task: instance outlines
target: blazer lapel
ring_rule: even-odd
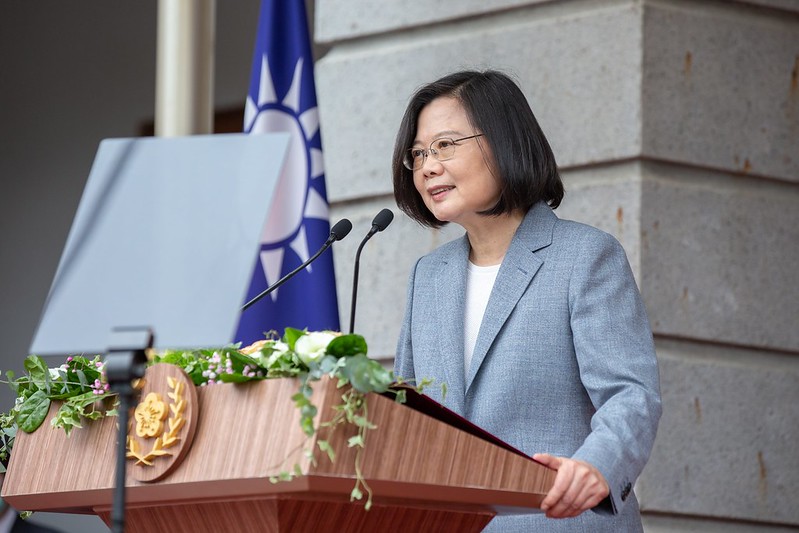
[[[463,354],[464,336],[464,315],[466,276],[469,250],[468,239],[464,236],[457,241],[458,245],[454,247],[452,252],[443,258],[436,275],[435,305],[440,326],[439,345],[442,351],[441,356],[446,378],[447,391],[446,406],[462,415],[464,407],[464,358]]]
[[[464,394],[468,391],[490,348],[518,302],[527,290],[533,278],[544,262],[535,252],[552,243],[552,231],[557,218],[549,207],[541,201],[529,211],[519,227],[503,260],[488,302],[475,347],[470,368],[467,372]]]

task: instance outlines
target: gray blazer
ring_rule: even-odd
[[[609,484],[611,494],[596,510],[572,519],[547,519],[542,513],[494,518],[487,530],[508,531],[552,531],[621,532],[642,530],[638,505],[631,488],[649,457],[661,413],[658,368],[648,319],[625,254],[616,238],[589,226],[557,218],[547,204],[539,203],[528,212],[516,233],[499,270],[480,329],[470,368],[465,371],[463,350],[465,290],[469,245],[466,236],[448,243],[418,260],[410,276],[406,309],[397,350],[395,373],[408,380],[430,378],[448,385],[445,399],[437,386],[425,390],[431,397],[529,455],[540,452],[584,460],[597,467]]]

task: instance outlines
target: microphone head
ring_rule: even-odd
[[[372,227],[377,229],[377,231],[383,231],[393,221],[394,215],[392,211],[384,207],[374,218],[372,223]]]
[[[352,223],[348,219],[344,218],[339,221],[331,228],[330,235],[335,241],[341,240],[348,235],[352,228]]]

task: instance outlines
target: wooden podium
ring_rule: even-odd
[[[303,434],[291,396],[299,389],[297,380],[277,379],[236,385],[228,384],[196,388],[196,431],[189,449],[170,473],[154,483],[136,480],[137,469],[147,468],[128,460],[126,530],[132,533],[158,531],[197,533],[208,531],[266,532],[343,531],[481,531],[496,514],[531,512],[538,507],[554,480],[555,472],[526,457],[374,393],[367,397],[369,418],[378,428],[368,431],[361,459],[363,475],[374,492],[372,509],[364,511],[364,500],[350,503],[349,496],[355,482],[354,463],[356,450],[346,444],[356,431],[348,426],[339,427],[329,439],[336,454],[335,463],[317,449],[317,465],[311,463],[302,450],[317,445]],[[110,524],[117,431],[115,417],[87,424],[69,437],[48,423],[57,408],[53,405],[47,421],[33,434],[18,433],[3,488],[3,498],[19,510],[96,514]],[[314,385],[313,401],[322,420],[329,420],[342,392],[333,381],[325,380]],[[288,482],[270,483],[269,478],[298,464],[301,475]]]

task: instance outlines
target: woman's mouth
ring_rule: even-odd
[[[435,201],[436,200],[443,198],[447,192],[455,188],[454,186],[438,186],[432,188],[427,191]]]

